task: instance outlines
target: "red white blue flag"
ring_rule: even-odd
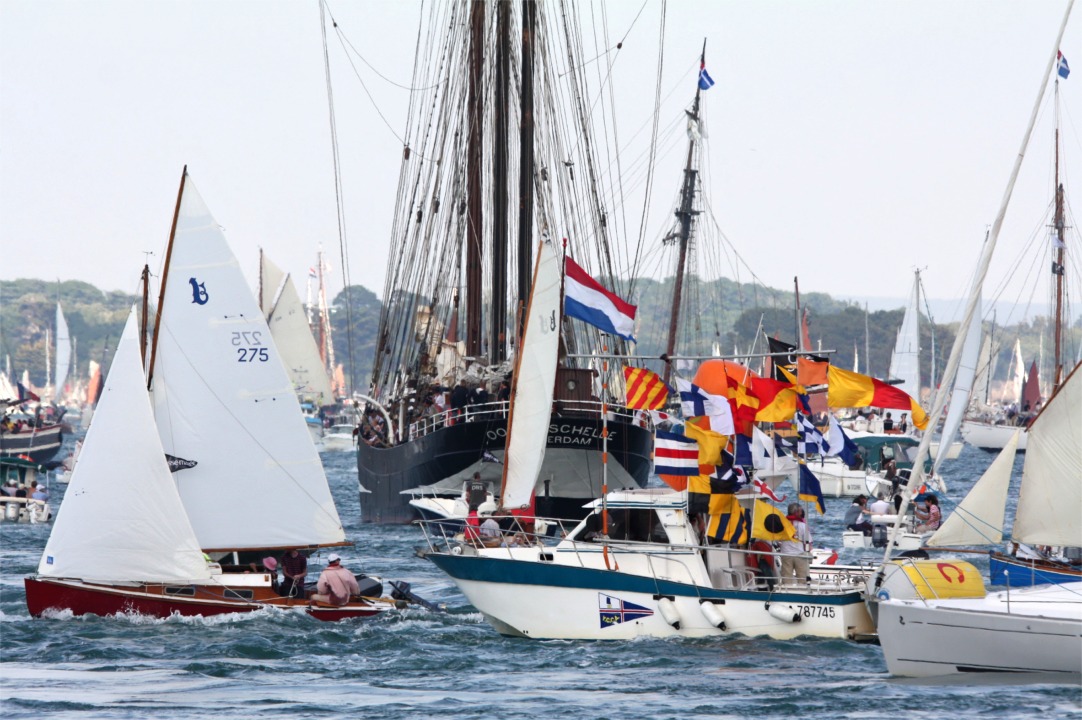
[[[699,457],[698,444],[695,440],[678,433],[655,430],[655,473],[661,475],[694,476],[699,475]]]
[[[576,318],[588,323],[607,333],[633,341],[634,322],[637,308],[607,290],[569,257],[565,257],[565,287],[564,314]]]
[[[1057,51],[1057,72],[1059,76],[1065,79],[1068,77],[1070,70],[1066,59],[1060,51]]]

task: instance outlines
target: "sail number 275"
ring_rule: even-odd
[[[269,358],[268,348],[262,346],[261,331],[238,331],[232,333],[232,345],[236,348],[237,362],[266,362]]]

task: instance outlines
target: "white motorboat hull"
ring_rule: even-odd
[[[328,433],[323,435],[318,444],[322,452],[346,452],[355,450],[355,443],[353,434],[348,435],[340,433]]]
[[[664,576],[691,579],[699,553],[676,551],[668,558],[623,552],[610,548],[607,554],[614,569],[605,570],[602,545],[591,552],[580,546],[567,558],[552,557],[563,552],[549,548],[512,548],[429,554],[429,558],[452,577],[468,600],[501,634],[546,639],[629,639],[639,637],[704,637],[735,633],[784,639],[806,636],[848,639],[872,632],[872,624],[858,587],[779,585],[773,590],[718,589],[709,581],[678,582]]]
[[[825,497],[855,497],[867,492],[867,473],[863,470],[852,470],[837,457],[827,457],[808,465],[819,480],[822,492]]]
[[[993,593],[984,598],[938,600],[883,600],[878,603],[878,633],[889,671],[898,676],[922,677],[971,672],[1082,673],[1082,582],[1059,586],[1043,586]]]
[[[961,433],[966,443],[984,450],[993,451],[998,451],[1003,449],[1018,430],[1019,426],[986,423],[973,421],[964,421],[961,426]],[[1028,432],[1022,432],[1018,438],[1017,452],[1025,452]]]

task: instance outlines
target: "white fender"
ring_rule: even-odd
[[[676,629],[680,629],[680,616],[674,602],[668,598],[661,598],[658,602],[659,611],[666,622]]]
[[[726,630],[726,625],[724,617],[717,605],[709,601],[702,601],[699,605],[704,616],[711,625],[720,630]]]
[[[775,604],[767,605],[767,609],[770,615],[784,622],[793,623],[799,621],[800,617],[799,613],[790,605]]]

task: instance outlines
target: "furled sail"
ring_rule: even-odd
[[[978,296],[976,308],[967,330],[959,367],[951,394],[950,404],[944,422],[939,446],[944,451],[937,454],[934,467],[936,472],[948,455],[946,451],[955,440],[969,406],[981,348],[981,323],[980,314],[981,300]]]
[[[207,565],[168,468],[145,385],[139,344],[137,315],[133,307],[119,343],[92,423],[38,568],[39,575],[105,582],[132,581],[188,583],[210,579]]]
[[[156,418],[164,452],[199,463],[174,477],[200,545],[207,551],[338,544],[344,541],[344,533],[317,453],[304,422],[299,403],[267,325],[218,224],[185,174],[159,305],[160,324],[155,337],[155,363],[149,370]]]

